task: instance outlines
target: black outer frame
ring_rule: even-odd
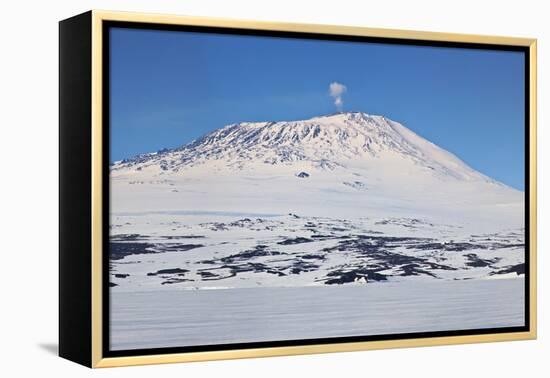
[[[60,110],[60,224],[59,351],[60,356],[91,368],[91,312],[91,135],[92,89],[91,68],[92,56],[91,27],[92,13],[88,12],[60,22]],[[381,335],[247,343],[110,351],[109,345],[109,314],[109,258],[103,258],[102,291],[103,310],[102,317],[104,326],[102,330],[103,357],[115,357],[258,348],[404,339],[450,336],[475,335],[530,331],[529,233],[530,207],[530,110],[530,60],[529,47],[496,45],[473,43],[428,41],[394,38],[334,35],[298,32],[269,31],[199,26],[172,25],[116,21],[103,21],[102,30],[103,36],[102,119],[104,132],[102,136],[103,152],[102,161],[103,188],[103,235],[109,235],[109,161],[109,46],[108,29],[112,27],[230,34],[341,41],[494,50],[517,51],[524,53],[525,61],[525,262],[525,327],[513,327]],[[103,238],[103,251],[109,251],[109,238]]]
[[[91,258],[91,215],[92,206],[91,189],[92,185],[91,158],[92,48],[92,11],[59,22],[59,356],[89,367],[92,366],[92,349]]]

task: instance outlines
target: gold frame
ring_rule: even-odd
[[[107,367],[244,358],[338,352],[411,347],[535,339],[537,334],[536,273],[536,198],[537,194],[536,165],[536,53],[537,39],[414,31],[311,24],[280,23],[154,14],[103,11],[93,10],[92,15],[92,256],[92,367]],[[122,21],[146,23],[222,27],[258,30],[301,32],[324,34],[397,38],[417,40],[458,42],[529,47],[530,58],[530,102],[529,106],[530,132],[530,192],[530,261],[530,330],[526,332],[503,333],[476,335],[439,337],[330,344],[315,344],[304,346],[274,347],[250,349],[134,356],[128,357],[102,357],[102,350],[102,237],[102,148],[102,21]]]

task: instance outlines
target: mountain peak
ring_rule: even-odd
[[[148,169],[163,174],[171,172],[176,173],[198,165],[213,164],[239,170],[257,169],[260,164],[264,170],[272,166],[309,166],[313,169],[329,170],[357,166],[373,170],[382,170],[389,168],[414,166],[421,167],[422,172],[441,177],[462,180],[490,180],[486,177],[472,169],[455,156],[421,137],[402,125],[379,115],[373,115],[363,112],[339,112],[296,121],[262,122],[243,122],[229,125],[213,131],[190,143],[172,150],[163,150],[156,153],[141,155],[129,160],[115,163],[111,170],[139,170]]]
[[[372,118],[377,117],[384,118],[381,116],[373,115],[365,112],[359,111],[340,111],[332,113],[323,114],[307,119],[299,120],[302,122],[310,121],[320,119],[344,120],[351,120],[361,118]],[[297,122],[299,121],[294,121]]]

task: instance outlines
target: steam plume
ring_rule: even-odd
[[[338,111],[342,111],[343,107],[343,103],[342,96],[347,90],[347,87],[343,84],[336,82],[332,82],[329,86],[329,92],[330,96],[334,98],[334,103],[337,108]]]

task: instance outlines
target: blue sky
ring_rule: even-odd
[[[520,190],[524,187],[524,55],[516,52],[326,41],[113,28],[110,35],[111,67],[111,160],[115,161],[141,153],[180,146],[212,130],[230,123],[245,121],[268,121],[304,119],[335,112],[334,99],[329,96],[329,84],[334,81],[346,85],[347,91],[343,96],[343,110],[380,114],[403,124],[420,135],[458,156],[469,165],[485,174]]]

